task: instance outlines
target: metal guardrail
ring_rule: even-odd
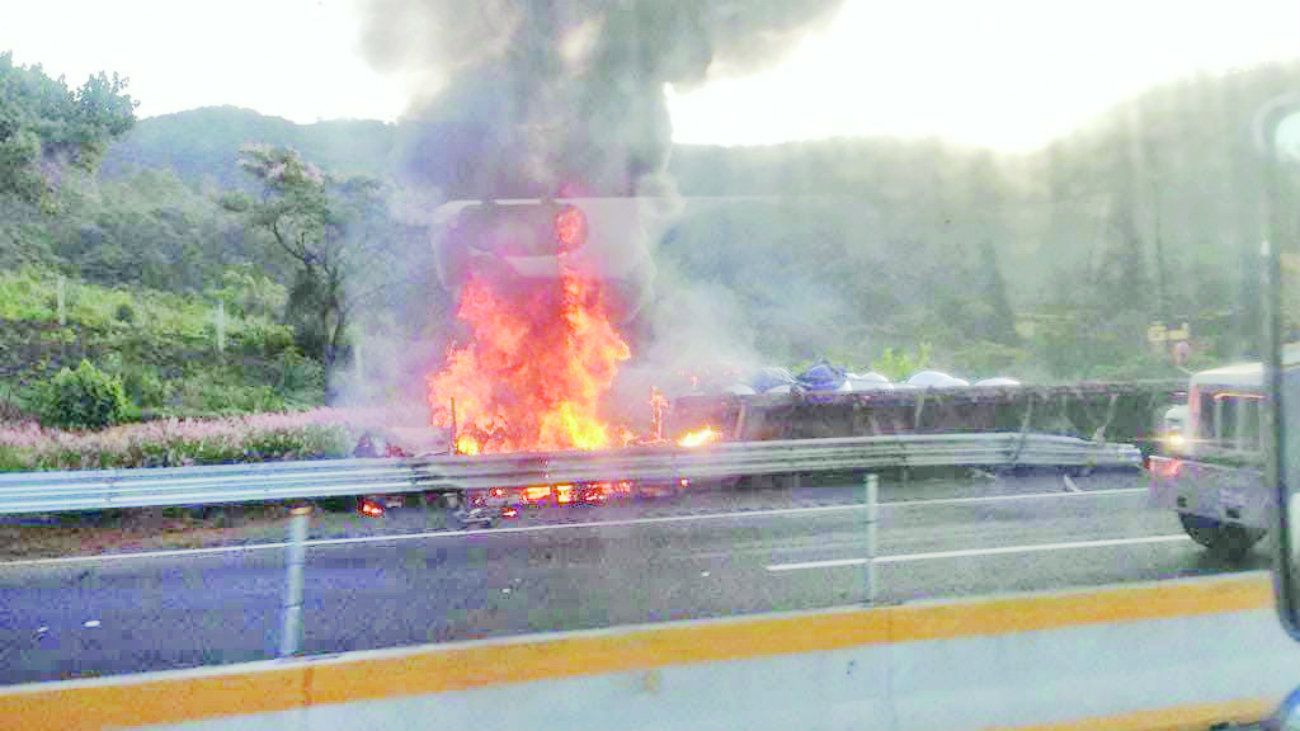
[[[68,511],[157,506],[182,506],[409,491],[414,489],[411,468],[401,459],[349,459],[258,463],[194,467],[0,473],[0,514]]]
[[[972,467],[1031,466],[1100,467],[1136,467],[1142,464],[1141,452],[1132,445],[1094,443],[1071,437],[1013,433],[906,435],[776,441],[719,443],[695,448],[668,447],[623,449],[600,452],[561,452],[541,454],[491,455],[475,457],[437,456],[412,461],[422,489],[465,489],[622,480],[642,481],[710,478],[908,467],[968,466]]]
[[[471,456],[442,455],[403,459],[351,459],[188,467],[0,474],[0,514],[51,512],[155,506],[184,506],[404,492],[453,492],[485,488],[624,480],[643,482],[907,467],[966,466],[974,467],[1031,466],[1095,467],[1137,467],[1143,462],[1139,450],[1131,445],[1098,443],[1051,435],[1011,433],[978,433],[974,434],[902,435],[804,440],[720,443],[694,448],[670,446],[633,448],[593,452],[558,452]]]

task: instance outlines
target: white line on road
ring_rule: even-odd
[[[1177,542],[1191,540],[1185,534],[1133,538],[997,547],[911,554],[884,555],[874,559],[877,564],[894,563],[991,555],[1092,548],[1149,543]],[[860,565],[867,563],[866,558],[852,558],[783,564],[767,565],[766,569],[773,572]]]
[[[867,558],[851,558],[849,559],[840,559],[771,565],[765,566],[768,571],[776,572],[820,568],[828,568],[844,566],[855,566],[867,564]]]
[[[308,540],[306,546],[321,547],[358,544],[448,538],[467,536],[541,532],[568,529],[613,527],[728,519],[736,519],[864,510],[863,504],[838,505],[642,518],[616,520],[506,527],[457,531],[444,531]],[[282,549],[288,546],[286,541],[218,547],[91,555],[19,560],[0,562],[0,568],[156,558]],[[907,508],[1031,499],[1071,497],[1078,495],[1115,496],[1143,492],[1145,488],[1123,488],[1072,493],[1032,493],[1013,495],[893,501],[880,503],[882,509]]]
[[[1098,490],[1062,493],[1057,492],[998,495],[978,497],[942,498],[919,500],[900,500],[880,503],[880,507],[885,508],[965,504],[1006,501],[1025,499],[1030,499],[1095,496],[1117,496],[1147,492],[1147,488],[1115,488],[1117,489]],[[857,504],[853,507],[863,507]]]

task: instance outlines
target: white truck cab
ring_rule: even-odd
[[[1261,362],[1236,364],[1195,373],[1189,380],[1188,402],[1182,415],[1171,409],[1165,413],[1167,427],[1180,418],[1184,419],[1179,438],[1166,437],[1167,454],[1149,458],[1150,492],[1156,504],[1176,511],[1185,530],[1194,540],[1221,557],[1236,560],[1243,558],[1268,530],[1275,505],[1271,490],[1263,484],[1265,420],[1266,386]],[[1300,380],[1300,344],[1285,346],[1283,359],[1287,388],[1294,389]]]

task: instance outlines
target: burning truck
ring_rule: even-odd
[[[440,369],[427,375],[425,386],[432,426],[448,434],[448,453],[466,456],[601,449],[668,444],[662,424],[668,400],[654,391],[646,408],[652,415],[649,431],[609,419],[603,409],[621,364],[633,356],[628,336],[653,296],[654,267],[650,245],[662,204],[654,199],[625,197],[462,201],[445,204],[435,214],[438,276],[456,300],[457,329]],[[500,486],[463,495],[445,495],[465,522],[488,522],[515,515],[522,505],[597,504],[626,496],[676,494],[689,484],[682,478],[661,484],[634,484],[622,481],[574,485]],[[398,498],[371,496],[361,501],[361,512],[378,516]],[[712,429],[680,436],[682,446],[699,446],[718,436]]]
[[[443,236],[437,247],[440,282],[454,295],[461,332],[448,351],[444,367],[427,378],[427,396],[434,426],[454,431],[456,451],[466,454],[571,449],[597,449],[631,443],[634,439],[629,429],[605,423],[600,414],[601,399],[609,392],[621,363],[631,358],[631,348],[620,328],[627,328],[651,299],[654,273],[646,223],[652,205],[641,197],[458,202],[440,208]]]
[[[957,431],[1026,431],[1032,417],[1070,417],[1080,404],[1103,408],[1083,408],[1084,435],[1120,430],[1123,437],[1140,437],[1143,415],[1160,392],[1111,384],[1090,388],[1031,388],[1005,380],[972,386],[928,372],[924,383],[882,384],[883,379],[851,378],[822,362],[800,377],[809,382],[743,392],[684,396],[672,402],[673,427],[668,424],[669,398],[653,389],[640,411],[651,415],[647,426],[610,410],[616,376],[633,355],[638,316],[652,300],[654,220],[661,210],[654,199],[629,197],[461,201],[441,207],[437,263],[441,283],[456,296],[456,329],[438,367],[425,376],[425,396],[431,426],[446,438],[442,454],[487,462],[515,454],[520,469],[499,470],[493,480],[531,473],[535,484],[487,484],[468,489],[447,485],[435,497],[467,525],[515,517],[525,507],[593,505],[648,495],[675,495],[691,486],[670,465],[656,483],[632,483],[621,470],[592,476],[599,482],[551,484],[550,471],[535,465],[571,452],[611,450],[610,459],[648,454],[662,465],[675,447],[697,447],[726,438],[739,442]],[[360,501],[361,512],[376,516],[404,500],[395,496],[370,496]],[[867,381],[870,388],[842,388],[851,381]],[[710,475],[710,479],[739,480],[738,476]],[[410,462],[418,481],[419,459]]]

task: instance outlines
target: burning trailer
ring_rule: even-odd
[[[992,379],[977,384],[817,391],[797,387],[756,394],[719,393],[686,395],[674,401],[670,429],[708,422],[729,441],[760,441],[957,433],[1035,433],[1077,437],[1096,442],[1123,442],[1137,444],[1147,455],[1162,447],[1164,411],[1185,400],[1186,387],[1179,382],[1088,382],[1065,385],[1032,385]]]
[[[431,427],[449,435],[444,453],[411,460],[416,483],[433,485],[425,494],[451,510],[463,526],[494,523],[534,507],[600,505],[615,501],[679,495],[696,479],[729,481],[741,473],[758,476],[755,465],[792,475],[825,469],[814,457],[826,453],[847,471],[946,450],[952,445],[905,437],[983,431],[989,439],[961,443],[980,465],[997,465],[1001,454],[1021,455],[1027,436],[1075,434],[1086,439],[1044,445],[1073,461],[1095,459],[1128,466],[1131,454],[1107,455],[1106,434],[1141,440],[1158,401],[1171,396],[1163,386],[1105,385],[1068,388],[1035,388],[1008,381],[973,386],[942,374],[926,373],[914,383],[885,386],[875,374],[852,376],[823,363],[783,387],[670,399],[652,388],[648,403],[649,427],[609,416],[608,402],[621,366],[632,358],[636,317],[653,300],[651,244],[660,203],[646,198],[541,198],[537,199],[460,201],[440,207],[437,258],[440,281],[456,297],[456,330],[439,367],[424,379]],[[360,503],[362,512],[378,516],[403,499],[370,495]],[[1062,428],[1061,418],[1085,425],[1086,431]],[[999,447],[998,439],[1018,434],[1020,439]],[[762,373],[770,381],[783,374]]]

